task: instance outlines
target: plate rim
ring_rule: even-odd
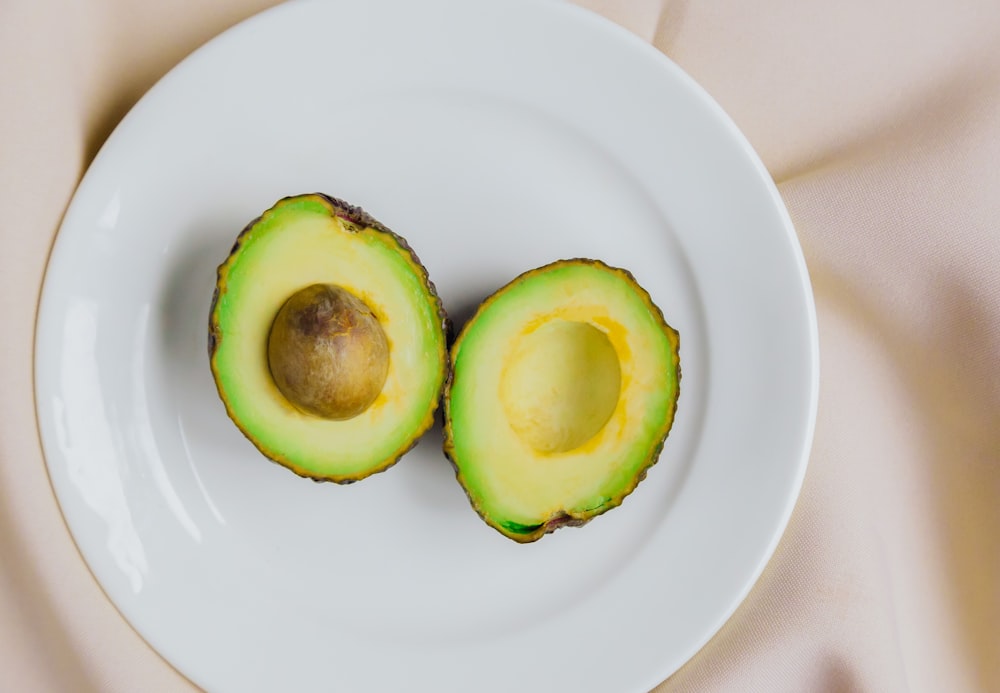
[[[701,639],[694,640],[686,652],[675,657],[677,665],[669,665],[667,656],[655,678],[650,674],[652,688],[666,680],[698,654],[723,628],[757,585],[785,535],[798,502],[809,465],[817,424],[821,365],[817,307],[807,262],[793,222],[776,183],[753,146],[724,109],[699,83],[663,52],[622,26],[588,9],[566,0],[503,0],[508,4],[545,11],[566,12],[599,27],[599,31],[615,36],[616,40],[647,54],[647,58],[657,61],[714,113],[719,123],[724,125],[767,189],[773,207],[779,215],[785,242],[792,255],[806,313],[809,370],[808,403],[801,448],[794,465],[795,473],[777,525],[743,589],[720,613],[720,618]],[[153,645],[151,639],[134,624],[98,577],[82,548],[75,529],[66,512],[52,472],[50,447],[43,429],[39,381],[41,341],[39,336],[47,305],[52,303],[50,272],[60,252],[60,244],[78,198],[84,198],[96,175],[123,132],[148,109],[151,95],[176,79],[207,51],[213,50],[236,32],[249,30],[257,24],[267,22],[272,15],[293,11],[302,6],[322,6],[317,0],[291,0],[259,11],[212,36],[175,64],[144,92],[116,125],[87,165],[73,191],[53,238],[41,278],[32,336],[31,378],[35,420],[40,450],[54,498],[75,549],[95,583],[124,622],[169,668],[194,685],[199,685],[195,679]],[[486,5],[497,0],[482,0]],[[361,0],[342,0],[348,3]]]

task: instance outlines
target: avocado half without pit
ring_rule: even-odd
[[[451,375],[445,391],[445,450],[475,510],[487,524],[520,543],[532,542],[564,525],[578,526],[618,505],[632,492],[657,460],[673,422],[679,395],[679,334],[665,322],[662,313],[629,272],[592,260],[563,260],[523,274],[488,298],[467,323],[451,349]]]
[[[225,262],[220,266],[210,318],[209,343],[211,370],[228,414],[245,436],[267,457],[304,477],[347,484],[388,468],[407,452],[432,424],[447,372],[447,318],[427,272],[404,240],[357,207],[324,195],[313,194],[284,198],[243,230]]]

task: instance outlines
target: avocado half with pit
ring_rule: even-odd
[[[666,323],[662,313],[630,273],[591,259],[562,260],[521,275],[487,299],[464,327],[451,350],[451,376],[445,392],[445,450],[473,506],[485,522],[510,538],[526,544],[564,525],[578,526],[618,505],[632,492],[657,460],[673,422],[678,400],[680,375],[678,333]]]
[[[284,198],[243,230],[219,271],[209,326],[210,363],[216,386],[230,418],[263,455],[304,477],[347,484],[386,469],[400,459],[432,424],[447,372],[447,317],[427,272],[406,242],[359,208],[320,193]]]

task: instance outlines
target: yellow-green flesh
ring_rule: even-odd
[[[283,201],[270,210],[241,239],[240,247],[220,270],[220,293],[213,316],[221,336],[213,357],[213,371],[231,417],[264,453],[304,475],[337,479],[359,477],[392,463],[431,422],[444,375],[445,341],[436,302],[428,293],[419,264],[391,235],[372,228],[351,230],[322,199],[311,196]],[[281,395],[269,373],[266,351],[272,321],[286,299],[301,288],[318,283],[334,283],[357,295],[376,315],[390,345],[389,369],[383,389],[369,409],[347,421],[328,420],[300,412]]]
[[[489,299],[461,335],[452,353],[454,373],[448,404],[450,451],[461,481],[478,511],[490,524],[514,539],[538,538],[546,521],[564,519],[584,520],[619,504],[638,482],[646,468],[655,461],[672,421],[679,385],[677,333],[667,326],[645,292],[623,271],[587,261],[566,261],[526,274]]]

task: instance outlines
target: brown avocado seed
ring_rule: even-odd
[[[271,326],[267,350],[270,372],[279,390],[291,404],[303,412],[327,419],[342,420],[353,418],[369,408],[381,392],[387,377],[389,361],[389,346],[384,332],[376,316],[362,300],[344,288],[330,284],[313,284],[294,293],[279,310]]]

